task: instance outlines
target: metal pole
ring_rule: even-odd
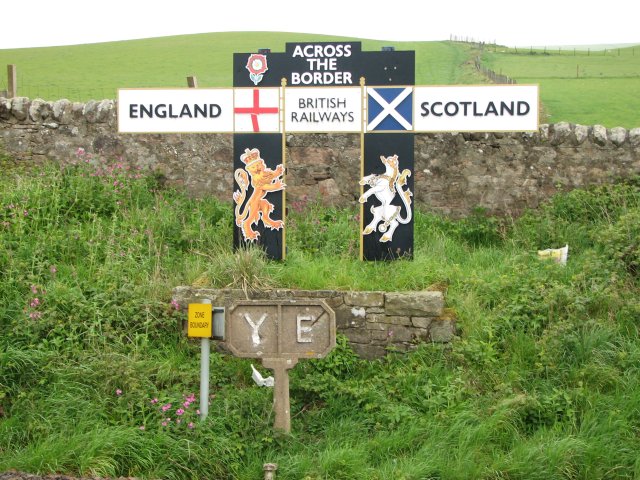
[[[200,380],[200,420],[203,421],[207,418],[209,402],[209,376],[210,354],[210,338],[201,338],[201,357]],[[211,299],[203,299],[202,303],[211,305]]]

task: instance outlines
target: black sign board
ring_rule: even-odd
[[[261,245],[269,258],[279,260],[284,258],[284,169],[282,155],[282,134],[248,133],[246,134],[234,134],[234,190],[233,194],[234,206],[234,248],[240,248],[252,244]]]
[[[360,183],[363,185],[363,193],[359,199],[362,204],[362,260],[388,260],[413,257],[413,205],[412,198],[414,190],[413,168],[414,160],[414,133],[371,133],[364,136],[364,176]]]
[[[411,200],[413,189],[413,153],[414,137],[407,125],[413,117],[402,110],[396,113],[394,109],[400,103],[387,98],[387,93],[408,97],[410,91],[394,90],[374,92],[380,108],[377,132],[364,133],[363,177],[361,181],[364,224],[361,239],[361,258],[369,260],[390,259],[413,256],[413,226]],[[392,49],[376,52],[362,52],[361,42],[317,42],[313,43],[287,43],[285,53],[272,53],[268,50],[262,50],[257,53],[235,53],[233,60],[234,87],[280,87],[284,78],[288,87],[360,86],[362,77],[367,86],[411,86],[415,84],[415,53],[411,51],[396,51]],[[234,136],[234,154],[236,226],[234,237],[235,247],[251,241],[262,245],[271,259],[284,259],[284,197],[280,171],[283,167],[282,134],[236,134]],[[251,168],[262,168],[261,173],[254,173],[255,178],[268,178],[271,183],[262,183],[259,191],[253,178],[249,178]],[[373,180],[378,177],[383,178],[387,192],[374,192]],[[240,191],[242,183],[248,183],[245,194]],[[248,201],[260,197],[257,206]],[[400,131],[392,133],[388,129]]]

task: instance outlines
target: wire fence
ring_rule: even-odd
[[[468,37],[451,35],[450,40],[454,42],[464,43],[481,50],[485,50],[497,53],[508,53],[520,55],[551,55],[574,56],[599,56],[612,57],[617,56],[630,57],[634,57],[637,51],[640,56],[640,46],[631,44],[627,46],[604,47],[588,46],[537,46],[523,47],[499,45],[494,41],[490,42],[482,41]]]
[[[508,76],[501,74],[499,74],[492,70],[482,65],[480,57],[475,57],[475,66],[477,70],[494,83],[499,84],[517,84],[516,80]]]
[[[103,100],[106,99],[116,99],[117,95],[117,90],[113,88],[76,88],[67,86],[45,85],[35,85],[18,81],[18,95],[30,98],[39,98],[49,101],[55,101],[61,99],[67,99],[73,101]],[[0,92],[7,89],[5,86],[0,85]]]

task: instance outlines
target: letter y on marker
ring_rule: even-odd
[[[262,324],[267,317],[267,313],[264,313],[255,324],[246,312],[243,315],[245,319],[250,326],[252,330],[252,342],[254,347],[260,345],[259,329]]]

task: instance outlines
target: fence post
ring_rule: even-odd
[[[198,88],[197,76],[188,76],[187,79],[187,83],[189,88]]]
[[[17,95],[17,70],[16,65],[12,64],[7,65],[8,83],[7,98],[15,98]]]
[[[263,465],[264,475],[264,480],[275,480],[275,471],[276,473],[278,467],[277,464],[270,463],[266,463]]]

